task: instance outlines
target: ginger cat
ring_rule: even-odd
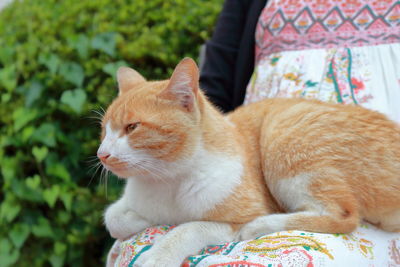
[[[225,116],[210,104],[198,87],[199,71],[193,60],[186,58],[177,65],[170,80],[148,82],[137,72],[124,66],[118,70],[119,95],[109,107],[102,121],[102,142],[97,154],[106,168],[127,181],[125,191],[120,199],[107,208],[105,215],[105,225],[114,238],[123,239],[150,226],[161,224],[176,224],[180,225],[156,242],[150,250],[142,254],[136,262],[137,266],[179,266],[188,255],[194,254],[207,245],[253,238],[277,231],[294,229],[330,233],[347,233],[354,230],[362,218],[388,231],[400,231],[400,128],[381,114],[356,106],[337,105],[298,99],[270,99],[242,107]]]

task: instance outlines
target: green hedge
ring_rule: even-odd
[[[223,1],[181,0],[61,0],[40,0],[16,1],[0,13],[0,188],[0,266],[93,266],[103,264],[107,250],[112,242],[102,224],[102,212],[107,204],[115,200],[123,183],[113,177],[109,178],[108,191],[90,166],[99,143],[99,128],[93,111],[107,106],[116,95],[114,71],[121,65],[130,65],[151,79],[165,78],[170,74],[175,64],[184,56],[198,57],[200,45],[209,37]]]

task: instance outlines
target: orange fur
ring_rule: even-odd
[[[343,233],[352,231],[362,218],[390,231],[400,231],[400,207],[400,128],[381,114],[356,106],[335,105],[315,101],[296,99],[270,99],[239,108],[232,113],[224,116],[211,105],[200,90],[193,91],[194,103],[190,106],[190,98],[179,102],[169,90],[170,81],[146,82],[140,77],[139,82],[129,81],[121,94],[110,106],[104,118],[103,123],[111,122],[113,128],[119,130],[123,136],[126,124],[141,121],[140,127],[129,135],[129,143],[132,148],[144,149],[156,158],[172,162],[193,154],[193,145],[199,137],[203,140],[205,148],[210,151],[241,157],[244,168],[241,184],[237,186],[231,195],[204,215],[203,220],[226,222],[236,229],[241,225],[249,222],[260,216],[273,213],[288,212],[295,213],[287,222],[286,229],[296,229],[332,233],[339,232]],[[270,189],[282,181],[289,181],[298,175],[305,175],[309,181],[307,194],[312,201],[293,209],[290,201],[275,193]],[[317,204],[322,207],[324,214],[314,215],[295,214],[296,212],[313,210]],[[191,73],[198,76],[196,65],[185,62]],[[175,70],[174,75],[179,75],[179,71]]]

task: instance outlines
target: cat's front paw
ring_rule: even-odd
[[[133,265],[135,267],[180,267],[182,262],[175,257],[170,253],[167,251],[160,251],[157,249],[153,249],[153,248],[141,254],[138,259],[137,259]]]
[[[123,240],[127,239],[135,233],[130,227],[122,222],[121,222],[120,218],[116,217],[112,217],[107,220],[105,220],[106,222],[106,227],[112,237],[116,239]]]
[[[134,234],[144,229],[151,225],[145,221],[137,215],[137,213],[131,210],[124,208],[121,204],[117,202],[112,205],[106,210],[104,218],[105,224],[107,229],[112,237],[118,239],[123,240],[128,238]]]

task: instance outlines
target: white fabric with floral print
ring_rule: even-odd
[[[313,99],[317,99],[328,102],[351,104],[358,104],[371,109],[382,112],[395,121],[400,122],[400,44],[382,44],[384,45],[349,48],[315,49],[309,50],[280,52],[263,57],[258,63],[248,86],[245,100],[246,104],[267,98],[278,97],[299,97]]]

